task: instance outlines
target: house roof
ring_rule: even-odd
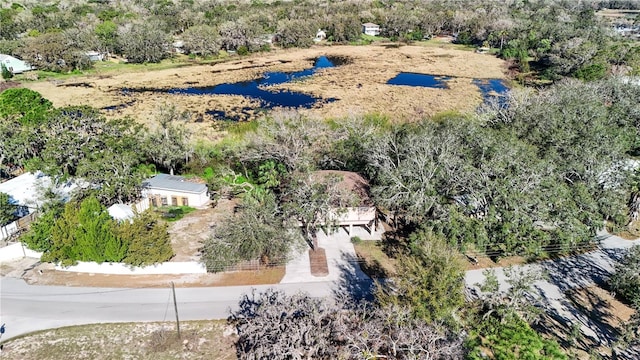
[[[340,182],[336,184],[339,191],[349,193],[356,195],[360,202],[359,206],[372,206],[373,202],[370,197],[369,193],[370,187],[368,181],[359,174],[355,172],[331,170],[322,170],[313,172],[311,176],[314,181],[323,180],[333,176],[340,177]]]
[[[166,174],[159,174],[143,182],[143,187],[151,189],[157,189],[173,191],[184,192],[199,194],[207,191],[207,185],[189,181],[184,178],[184,177]]]
[[[0,184],[0,192],[8,194],[12,203],[33,208],[39,207],[43,204],[44,200],[42,195],[44,190],[52,186],[52,179],[40,172],[34,173],[28,172]],[[62,198],[65,202],[69,200],[72,191],[79,185],[74,181],[68,181],[56,186],[51,190]]]
[[[377,24],[372,23],[368,22],[367,23],[363,23],[362,25],[368,27],[379,27],[379,25]]]

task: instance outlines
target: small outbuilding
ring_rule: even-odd
[[[85,52],[85,54],[89,59],[90,61],[95,62],[100,61],[104,61],[105,57],[105,54],[97,51],[87,51],[89,52]]]
[[[376,36],[380,35],[380,26],[376,24],[368,22],[369,23],[366,23],[362,24],[362,32],[367,35]]]
[[[170,206],[181,206],[202,207],[207,205],[210,200],[206,184],[196,182],[180,176],[165,174],[159,174],[143,182],[143,197],[149,199],[150,205],[155,207]]]
[[[34,70],[36,69],[26,62],[10,55],[0,54],[0,63],[5,67],[13,74],[19,74],[28,71]]]

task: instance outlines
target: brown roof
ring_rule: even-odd
[[[331,176],[337,176],[341,178],[341,180],[337,185],[338,190],[356,195],[360,200],[360,206],[373,206],[373,202],[370,197],[370,187],[367,180],[359,174],[355,172],[332,170],[320,170],[315,172],[311,175],[313,179],[322,179]]]

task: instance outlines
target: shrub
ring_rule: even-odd
[[[635,246],[630,249],[627,252],[620,261],[620,262],[615,265],[615,272],[610,280],[610,286],[615,292],[621,295],[632,304],[635,308],[640,310],[640,246]]]
[[[1,70],[1,74],[3,79],[8,80],[12,78],[13,77],[13,73],[7,69],[7,68],[4,64],[0,64]]]
[[[350,239],[353,244],[359,244],[363,241],[362,240],[361,238],[357,236],[352,236],[354,237],[350,237],[352,238]]]

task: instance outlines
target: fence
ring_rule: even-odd
[[[36,211],[25,216],[20,218],[15,221],[1,227],[0,228],[0,240],[10,239],[16,236],[29,229],[30,224],[37,218],[38,214]]]

